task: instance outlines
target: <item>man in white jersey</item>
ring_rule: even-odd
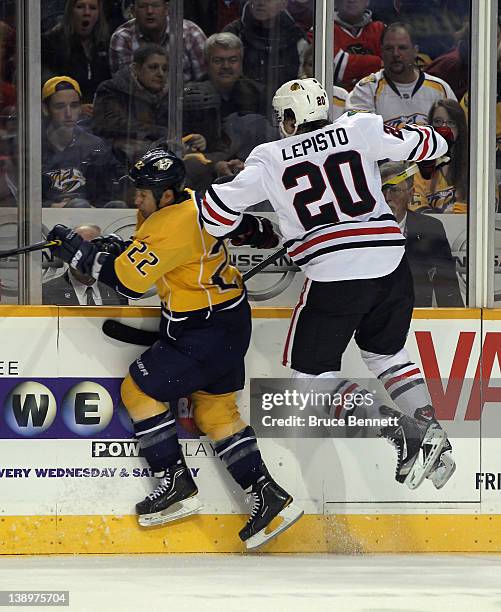
[[[435,130],[428,126],[407,125],[400,130],[385,125],[379,115],[356,112],[347,113],[332,124],[328,122],[328,96],[315,78],[287,82],[276,92],[273,103],[285,139],[257,146],[247,159],[244,170],[230,183],[211,186],[201,207],[206,230],[216,237],[231,237],[235,243],[269,248],[273,243],[271,222],[241,212],[256,202],[268,199],[275,210],[289,256],[304,272],[306,281],[293,314],[285,345],[283,363],[293,369],[295,377],[338,378],[343,354],[353,334],[368,368],[380,379],[399,410],[396,426],[383,429],[381,434],[396,444],[398,452],[397,480],[415,489],[428,475],[439,489],[454,472],[454,461],[449,457],[451,446],[443,430],[438,423],[419,367],[411,361],[404,346],[410,325],[414,300],[412,279],[404,251],[405,239],[382,193],[377,161],[384,159],[416,161],[429,167],[433,160],[445,154],[452,136],[447,129]]]
[[[417,124],[426,124],[429,110],[434,102],[441,99],[450,98],[456,100],[456,96],[450,86],[444,80],[421,71],[416,66],[417,47],[413,43],[410,31],[406,25],[398,21],[388,26],[382,34],[381,46],[384,68],[361,79],[349,95],[346,104],[346,110],[364,110],[380,114],[387,125],[398,127],[408,123]]]

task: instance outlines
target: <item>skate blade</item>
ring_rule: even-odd
[[[280,512],[274,520],[279,517],[283,519],[281,523],[273,530],[266,534],[267,526],[246,541],[246,548],[249,550],[254,550],[262,546],[270,540],[276,537],[290,527],[302,517],[305,511],[292,504],[290,504]]]
[[[445,485],[455,472],[456,468],[456,465],[453,459],[449,456],[444,454],[440,459],[443,465],[436,470],[430,473],[428,477],[433,483],[436,489],[441,489]]]
[[[429,428],[423,440],[422,445],[431,443],[426,441],[428,436],[433,442],[433,448],[429,453],[424,463],[421,464],[419,457],[417,458],[404,481],[404,482],[412,491],[421,485],[423,481],[430,473],[435,463],[447,441],[447,437],[445,431],[441,429],[433,429],[433,433],[427,433],[432,428]]]
[[[176,503],[172,506],[162,511],[156,513],[141,515],[138,516],[138,524],[143,527],[148,527],[160,525],[175,521],[186,516],[196,513],[201,510],[203,506],[196,496],[191,497]]]

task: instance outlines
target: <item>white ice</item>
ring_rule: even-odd
[[[255,611],[294,612],[298,611],[373,612],[397,611],[402,612],[463,612],[501,611],[501,556],[473,554],[422,555],[268,555],[255,553],[244,555],[175,555],[0,557],[0,590],[70,590],[70,610],[105,612],[123,611],[148,612],[165,611],[218,612]]]

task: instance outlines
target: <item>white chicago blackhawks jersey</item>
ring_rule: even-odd
[[[441,99],[450,98],[456,100],[456,96],[450,86],[440,78],[420,72],[418,78],[415,82],[408,84],[395,83],[385,75],[384,69],[361,79],[349,95],[346,104],[346,110],[363,110],[376,113],[382,116],[385,123],[394,127],[400,127],[405,124],[428,124],[428,111],[434,102]]]
[[[319,130],[260,145],[254,149],[246,161],[244,170],[231,182],[210,187],[203,202],[202,214],[206,230],[214,236],[222,237],[239,227],[244,209],[268,198],[277,215],[279,226],[289,255],[311,280],[331,281],[380,277],[391,273],[398,265],[403,255],[405,239],[382,193],[377,161],[382,159],[419,161],[438,158],[447,151],[447,142],[429,126],[406,126],[399,130],[384,125],[381,117],[373,114],[349,112],[331,124]]]

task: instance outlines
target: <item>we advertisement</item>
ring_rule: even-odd
[[[16,378],[0,378],[0,403],[2,410],[0,417],[0,439],[27,438],[35,436],[40,439],[109,438],[121,439],[133,437],[133,428],[131,420],[120,399],[120,387],[122,379],[109,378],[85,380],[69,378],[30,379]],[[172,402],[172,409],[177,418],[179,438],[199,438],[194,432],[192,404],[190,398],[181,398],[176,402]]]

